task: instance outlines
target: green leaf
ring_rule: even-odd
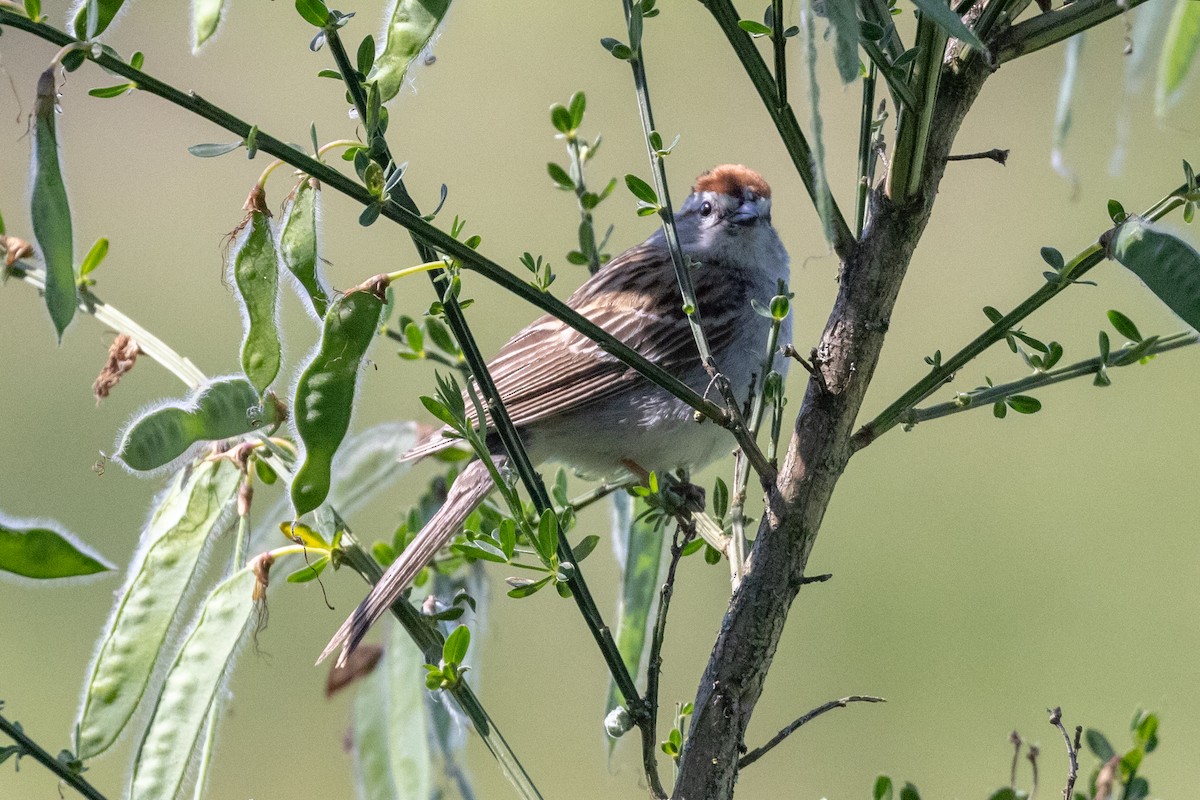
[[[519,599],[530,596],[546,586],[554,577],[552,574],[535,581],[531,581],[527,579],[508,579],[509,584],[513,587],[506,593],[510,598]]]
[[[1139,776],[1130,781],[1126,787],[1122,800],[1144,800],[1149,797],[1150,790],[1147,779]]]
[[[367,78],[378,86],[381,102],[386,103],[395,97],[402,87],[409,68],[429,45],[450,4],[450,0],[391,0],[386,17],[386,33],[376,54],[374,64]]]
[[[1014,395],[1006,398],[1007,405],[1017,412],[1023,414],[1031,414],[1036,413],[1041,410],[1042,406],[1041,402],[1033,397],[1025,395]]]
[[[889,776],[879,775],[874,784],[872,795],[873,800],[893,800],[893,783]]]
[[[254,570],[249,567],[240,570],[217,586],[206,599],[195,625],[170,668],[147,729],[133,759],[134,767],[130,791],[132,797],[175,798],[189,767],[190,759],[181,757],[180,753],[191,753],[197,746],[211,706],[224,680],[255,607],[253,595],[257,580]]]
[[[73,18],[72,25],[76,38],[83,39],[91,39],[97,37],[107,29],[123,5],[125,0],[89,0],[77,4],[77,10]],[[95,27],[92,32],[87,31],[89,5],[96,8]],[[35,9],[40,13],[40,1]],[[30,14],[31,19],[37,19],[34,15]]]
[[[585,93],[581,91],[577,91],[571,97],[568,104],[568,108],[571,119],[571,129],[578,129],[582,123],[586,106],[586,97]]]
[[[919,792],[916,786],[911,783],[906,783],[900,792],[900,800],[920,800]]]
[[[105,99],[114,98],[123,95],[137,87],[133,83],[125,83],[106,87],[93,88],[88,91],[89,96]]]
[[[216,32],[221,22],[225,0],[192,0],[192,27],[193,39],[192,50],[196,54],[202,47]]]
[[[536,548],[544,561],[550,561],[556,552],[559,527],[557,517],[553,511],[549,509],[542,513],[538,523],[537,539],[535,543]]]
[[[1182,86],[1191,68],[1200,44],[1200,4],[1187,0],[1176,0],[1171,18],[1161,48],[1155,95],[1157,112],[1161,117],[1180,100]]]
[[[307,21],[315,27],[324,28],[328,23],[330,16],[329,10],[323,0],[296,0],[295,5],[297,12]]]
[[[443,645],[443,661],[448,665],[459,665],[464,661],[470,642],[470,631],[466,626],[460,625],[447,637]]]
[[[662,522],[650,523],[642,516],[649,508],[643,500],[635,500],[622,491],[613,494],[613,514],[612,543],[620,571],[620,590],[615,633],[615,640],[625,666],[636,679],[643,670],[642,661],[652,624],[652,612],[656,604],[665,530]],[[612,709],[623,703],[622,695],[610,680],[606,709]],[[616,740],[609,739],[610,754]]]
[[[77,285],[73,260],[73,231],[68,199],[61,171],[56,135],[55,106],[56,95],[55,70],[51,68],[42,73],[39,79],[33,115],[33,160],[32,169],[31,216],[33,231],[45,265],[45,280],[44,299],[59,341],[73,318],[78,304]]]
[[[93,245],[81,263],[79,274],[82,279],[95,270],[105,258],[107,254],[109,246],[109,240],[104,237],[100,237]]]
[[[376,48],[373,36],[367,34],[360,43],[356,56],[356,69],[364,76],[370,72],[374,62],[375,52]]]
[[[576,546],[572,548],[576,562],[581,562],[589,556],[594,550],[599,541],[599,536],[594,534],[585,536]]]
[[[573,131],[572,118],[570,113],[567,108],[560,104],[555,103],[550,110],[551,121],[554,128],[564,135]]]
[[[724,518],[729,508],[729,491],[727,485],[724,480],[718,477],[715,482],[713,491],[711,508],[714,516],[719,520]]]
[[[56,527],[54,523],[5,517],[0,513],[0,571],[38,580],[48,580],[89,575],[116,569],[113,565],[73,535]]]
[[[619,60],[628,60],[632,58],[633,53],[630,47],[616,39],[609,37],[605,37],[600,40],[601,45],[612,55]]]
[[[640,178],[632,174],[625,175],[625,183],[630,192],[639,200],[650,205],[657,207],[659,202],[656,192],[650,185]]]
[[[1113,748],[1106,737],[1099,730],[1088,728],[1085,733],[1085,741],[1088,748],[1099,760],[1103,764],[1114,758],[1115,752]]]
[[[205,158],[221,156],[237,149],[244,145],[243,141],[223,144],[213,143],[209,143],[193,145],[187,148],[188,152],[194,156]]]
[[[816,198],[815,204],[826,240],[831,245],[835,237],[832,200],[826,174],[823,123],[820,111],[820,89],[817,74],[817,38],[815,13],[812,0],[802,0],[800,7],[801,27],[804,31],[805,73],[808,88],[811,153],[811,163],[813,175],[812,191]]]
[[[383,657],[372,673],[358,683],[349,744],[354,761],[354,774],[360,800],[425,800],[434,795],[434,768],[431,743],[444,738],[432,724],[426,711],[423,656],[399,625],[392,623]]]
[[[981,40],[975,34],[950,7],[947,0],[912,0],[918,9],[934,23],[952,37],[962,41],[983,54],[986,60],[990,60],[988,50]]]
[[[1121,312],[1117,310],[1109,310],[1107,314],[1109,321],[1117,331],[1128,339],[1135,342],[1140,342],[1143,338],[1133,321]]]
[[[317,578],[330,563],[330,559],[328,555],[323,555],[293,572],[287,576],[287,582],[292,583],[303,583],[311,581]]]
[[[1140,278],[1153,293],[1190,326],[1200,329],[1200,254],[1186,242],[1172,234],[1153,227],[1141,219],[1131,218],[1118,231],[1111,251],[1114,258]]]
[[[551,162],[547,164],[547,171],[551,179],[561,188],[565,190],[574,190],[575,184],[566,171],[558,164]]]
[[[856,12],[854,0],[826,0],[825,5],[826,13],[835,33],[833,46],[835,61],[843,84],[848,84],[858,78],[860,65],[859,52],[859,44],[860,22]]]
[[[1127,215],[1123,206],[1120,202],[1114,199],[1109,199],[1107,203],[1107,211],[1111,220],[1115,224],[1119,224],[1124,221]]]
[[[1064,259],[1060,251],[1055,248],[1049,246],[1040,248],[1040,254],[1044,261],[1056,271],[1061,271],[1065,265]]]
[[[1156,749],[1158,741],[1157,732],[1159,721],[1158,715],[1150,712],[1143,712],[1135,721],[1133,729],[1134,741],[1148,753],[1152,752]]]
[[[772,34],[771,28],[757,21],[746,19],[738,21],[738,26],[743,30],[752,35],[763,36],[768,36]]]
[[[1011,787],[1003,787],[989,796],[988,800],[1018,800],[1018,795]]]

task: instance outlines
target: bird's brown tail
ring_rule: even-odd
[[[369,629],[411,583],[423,567],[430,563],[438,551],[450,541],[470,514],[483,501],[494,485],[485,463],[477,460],[471,463],[455,480],[444,503],[415,538],[389,567],[368,595],[339,629],[317,660],[318,664],[340,647],[344,648],[336,663],[341,667],[351,652],[356,648]]]

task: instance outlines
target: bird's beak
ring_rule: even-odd
[[[745,200],[730,216],[729,220],[735,224],[742,226],[748,226],[757,223],[761,216],[760,210],[756,199]]]

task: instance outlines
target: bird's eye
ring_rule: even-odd
[[[712,203],[705,201],[700,207],[699,212],[702,217],[707,217],[712,213],[713,209]]]

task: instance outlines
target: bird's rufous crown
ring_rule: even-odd
[[[759,196],[765,198],[771,198],[771,188],[757,172],[739,164],[728,164],[715,167],[699,176],[693,187],[693,192],[712,192],[721,193],[740,198],[745,189],[749,189]]]

